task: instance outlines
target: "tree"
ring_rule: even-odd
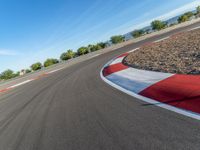
[[[44,63],[44,67],[48,67],[55,64],[59,63],[60,62],[56,59],[50,58],[52,59],[47,59]]]
[[[183,15],[185,15],[189,18],[190,18],[195,15],[194,14],[194,13],[190,11],[191,12],[187,12]]]
[[[19,71],[13,74],[13,78],[20,76],[20,72]]]
[[[106,43],[101,42],[94,45],[89,44],[91,45],[88,45],[88,50],[92,52],[102,49],[106,47]]]
[[[89,53],[89,51],[88,47],[80,47],[77,51],[77,53],[79,56],[82,55]]]
[[[117,36],[112,36],[111,38],[111,42],[114,44],[120,43],[124,41],[125,40],[124,36],[120,35],[115,35]]]
[[[30,69],[26,69],[25,71],[26,73],[30,73],[32,71]]]
[[[192,12],[187,12],[183,14],[183,15],[178,18],[178,22],[181,23],[187,21],[189,21],[192,16],[194,16],[194,13]]]
[[[92,52],[102,49],[103,48],[99,45],[97,44],[95,45],[90,45],[89,50],[90,48],[91,53]]]
[[[200,7],[199,5],[196,9],[196,14],[195,14],[197,18],[200,17]]]
[[[88,48],[88,52],[92,52],[94,45],[90,44],[86,47]]]
[[[185,22],[189,20],[189,17],[187,15],[183,15],[179,17],[178,20],[179,23]]]
[[[159,20],[156,20],[152,22],[151,25],[153,30],[161,30],[165,28],[166,27],[166,23]]]
[[[199,5],[196,9],[198,15],[199,13],[200,15],[200,7]]]
[[[61,60],[67,60],[75,57],[75,52],[72,51],[74,50],[67,50],[67,52],[62,53],[60,57]]]
[[[15,73],[11,70],[9,69],[5,71],[0,74],[0,79],[5,80],[7,80],[15,77],[18,75],[14,74]]]
[[[143,35],[144,33],[144,31],[142,30],[136,30],[132,32],[132,36],[135,38],[137,38]]]
[[[106,47],[106,43],[102,42],[96,44],[99,45],[101,48],[102,49]]]
[[[100,45],[96,44],[97,45],[93,45],[93,47],[91,49],[92,52],[95,51],[102,49],[102,47]]]
[[[42,64],[39,62],[36,63],[31,65],[31,69],[34,71],[38,70],[42,68]]]

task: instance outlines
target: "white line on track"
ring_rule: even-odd
[[[200,26],[193,28],[188,30],[188,31],[192,31],[200,28]]]
[[[128,52],[129,53],[133,52],[141,48],[138,48],[140,47],[136,48]]]
[[[53,70],[47,73],[47,74],[51,74],[58,71],[63,69],[65,67],[61,68],[58,69],[54,70]]]
[[[102,54],[97,54],[95,55],[90,57],[90,59],[98,56]]]
[[[17,87],[23,85],[32,81],[34,80],[32,79],[28,80],[22,82],[9,87],[8,86],[9,89]]]
[[[160,42],[169,38],[169,36],[155,41],[153,42],[155,43]]]

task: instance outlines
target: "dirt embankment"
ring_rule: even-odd
[[[161,41],[152,45],[145,46],[134,52],[133,52],[125,58],[124,63],[131,66],[135,68],[153,71],[156,71],[168,73],[189,74],[200,75],[200,29],[196,29],[196,30],[185,32],[177,35],[172,38],[167,39],[163,41]]]

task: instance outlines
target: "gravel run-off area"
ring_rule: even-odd
[[[124,59],[123,63],[132,67],[139,69],[154,71],[169,73],[183,74],[187,74],[200,75],[200,29],[185,32],[175,35],[172,37],[162,41],[149,45],[144,46],[137,50],[131,53]]]

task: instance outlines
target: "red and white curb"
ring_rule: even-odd
[[[15,88],[28,83],[35,80],[39,79],[48,75],[56,72],[63,69],[64,68],[58,68],[60,69],[53,70],[49,72],[45,73],[39,75],[34,78],[26,80],[22,82],[15,84],[3,89],[0,89],[0,93],[3,93]]]
[[[136,69],[125,65],[122,62],[123,60],[130,52],[123,54],[107,63],[101,71],[101,77],[105,82],[114,87],[130,95],[146,102],[181,114],[200,120],[200,76],[196,75],[183,75],[164,73],[155,72]],[[138,50],[138,48],[134,50]]]

